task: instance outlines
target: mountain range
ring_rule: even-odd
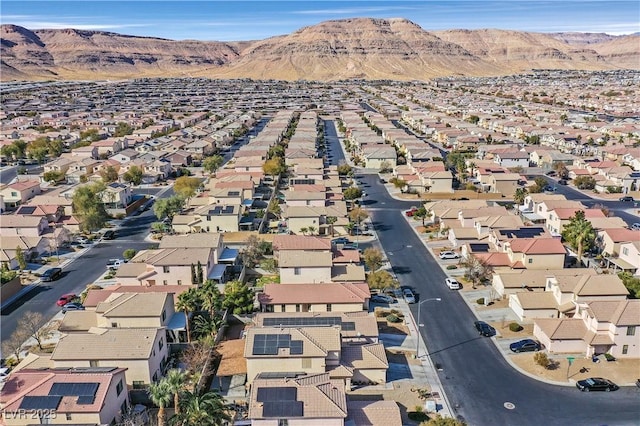
[[[357,18],[327,21],[300,29],[290,34],[253,41],[226,42],[185,40],[179,41],[157,38],[124,35],[110,32],[69,29],[49,29],[31,30],[11,24],[0,25],[0,73],[2,81],[19,80],[88,80],[142,77],[194,77],[332,81],[351,78],[405,80],[422,80],[446,76],[492,76],[516,74],[535,69],[591,70],[640,69],[640,35],[615,36],[599,33],[539,33],[493,29],[467,30],[425,31],[418,25],[404,18],[379,19]]]

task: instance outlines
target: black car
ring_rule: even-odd
[[[530,339],[526,339],[516,342],[512,343],[510,346],[510,350],[517,353],[521,352],[536,351],[540,351],[541,347],[540,343],[534,340]]]
[[[57,268],[51,268],[44,271],[40,277],[40,281],[48,282],[56,280],[62,276],[62,270],[63,269],[55,267]]]
[[[487,323],[483,321],[476,321],[475,320],[474,325],[479,334],[486,337],[490,337],[495,335],[496,331],[492,326]]]
[[[619,197],[619,201],[624,202],[633,202],[634,200],[635,199],[631,196],[624,196],[620,198]]]
[[[568,181],[565,179],[561,179],[557,182],[561,185],[568,185]]]
[[[607,379],[601,378],[588,378],[586,379],[577,381],[575,386],[579,389],[584,392],[597,391],[614,391],[619,389],[618,385]]]
[[[351,241],[347,238],[345,237],[339,237],[331,240],[331,243],[335,245],[340,244],[349,244],[350,242]]]
[[[105,232],[103,236],[103,239],[107,240],[111,240],[115,239],[116,235],[115,231],[109,230]]]

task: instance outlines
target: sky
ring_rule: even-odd
[[[519,0],[485,1],[480,0],[364,1],[270,1],[217,0],[209,1],[55,1],[3,0],[0,6],[0,23],[20,25],[32,30],[69,28],[106,31],[132,35],[157,37],[178,40],[234,41],[255,40],[291,33],[301,28],[329,20],[359,17],[386,18],[407,18],[427,30],[491,28],[538,32],[601,32],[617,35],[640,32],[640,0]]]

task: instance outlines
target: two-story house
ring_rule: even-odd
[[[41,193],[40,184],[36,181],[26,180],[12,183],[8,185],[4,186],[0,189],[0,198],[3,198],[5,207],[7,209],[12,209],[26,202],[35,196]]]

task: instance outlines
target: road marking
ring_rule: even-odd
[[[505,408],[511,410],[515,409],[515,404],[514,404],[510,402],[505,402],[504,405]]]
[[[412,248],[412,245],[406,245],[406,248]]]

